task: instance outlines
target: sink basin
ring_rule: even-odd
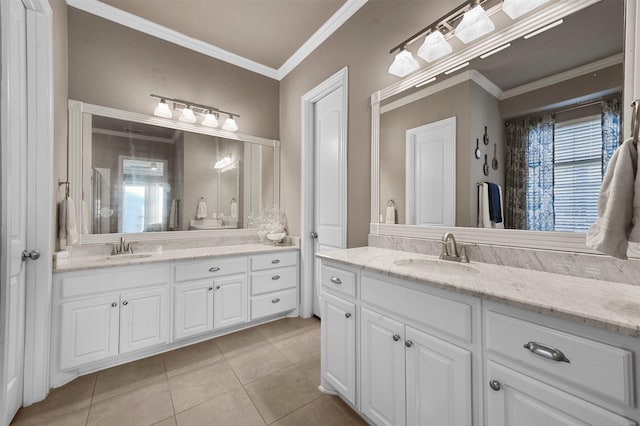
[[[122,260],[122,261],[147,258],[151,257],[151,254],[120,254],[116,255],[111,255],[99,260],[112,261],[118,261]]]
[[[465,263],[432,259],[404,259],[393,262],[395,265],[410,270],[420,272],[426,272],[439,274],[460,275],[474,275],[479,273],[479,270]]]

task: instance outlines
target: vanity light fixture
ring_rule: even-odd
[[[489,51],[481,55],[480,56],[481,59],[484,59],[492,55],[508,48],[511,46],[511,43],[507,43],[499,47]]]
[[[172,109],[182,110],[178,120],[189,123],[196,123],[198,119],[196,113],[200,115],[205,115],[200,124],[204,126],[214,128],[219,125],[219,118],[220,114],[224,114],[228,116],[222,129],[230,131],[238,131],[238,126],[234,118],[241,117],[235,113],[224,111],[214,107],[199,104],[187,101],[154,94],[149,95],[160,100],[154,111],[154,115],[164,118],[173,118]],[[170,107],[169,103],[173,104]]]
[[[547,2],[549,0],[504,0],[502,8],[503,12],[509,16],[510,18],[514,20]]]
[[[433,77],[429,79],[416,85],[415,88],[419,88],[435,81],[436,81],[436,77]]]
[[[546,31],[562,24],[563,23],[563,19],[558,20],[552,23],[542,27],[524,36],[524,39],[529,39]]]
[[[389,66],[388,72],[399,77],[403,77],[407,75],[420,68],[420,66],[418,62],[409,51],[404,48],[395,56],[394,62]]]
[[[216,169],[223,169],[232,165],[233,165],[232,159],[230,153],[226,153],[223,158],[217,161],[216,162],[213,168]]]
[[[436,30],[426,35],[424,42],[416,54],[428,62],[432,62],[452,52],[452,46],[445,40],[444,36],[440,30]]]
[[[483,36],[495,30],[495,25],[489,17],[486,12],[479,3],[464,14],[462,20],[455,30],[455,36],[464,43],[467,44],[474,40]]]
[[[459,70],[468,66],[469,66],[470,62],[468,62],[468,61],[464,63],[454,67],[444,72],[444,74],[448,75]]]

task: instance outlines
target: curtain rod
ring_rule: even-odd
[[[617,94],[610,96],[604,96],[591,101],[580,104],[575,105],[571,107],[560,110],[555,111],[551,110],[545,110],[538,112],[540,113],[510,118],[512,119],[505,120],[505,126],[509,126],[513,122],[531,118],[539,116],[548,115],[553,115],[570,111],[602,103],[608,100],[618,98]]]

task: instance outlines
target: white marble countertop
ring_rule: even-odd
[[[318,257],[425,284],[459,293],[496,301],[529,310],[579,322],[621,334],[640,337],[640,286],[630,285],[484,263],[459,264],[455,262],[440,261],[437,257],[408,252],[370,247],[322,252]],[[470,271],[460,270],[467,267],[474,268]]]
[[[241,244],[237,245],[226,245],[207,247],[161,250],[150,252],[137,252],[131,254],[88,256],[71,257],[63,263],[55,266],[53,272],[56,273],[107,267],[137,265],[179,260],[195,260],[207,257],[259,254],[291,250],[298,250],[298,245],[284,245],[248,244]]]

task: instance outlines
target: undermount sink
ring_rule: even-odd
[[[427,272],[439,274],[462,275],[474,275],[479,273],[479,270],[465,263],[432,259],[402,259],[394,262],[395,265],[400,267],[420,272]]]
[[[151,257],[151,254],[131,254],[127,253],[125,254],[120,254],[107,256],[101,260],[109,261],[126,260],[138,259],[142,259]]]

